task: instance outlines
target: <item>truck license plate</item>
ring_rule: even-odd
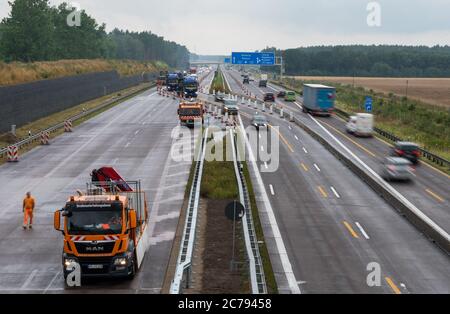
[[[103,265],[101,264],[90,264],[89,266],[88,264],[88,269],[103,269]]]

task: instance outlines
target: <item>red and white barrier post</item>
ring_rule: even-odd
[[[8,162],[18,162],[18,147],[15,145],[10,145],[12,146],[8,146],[7,151],[7,158]]]

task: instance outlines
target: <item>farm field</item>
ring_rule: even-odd
[[[408,80],[408,97],[414,99],[431,104],[440,106],[450,108],[450,78],[384,78],[380,77],[375,78],[371,77],[341,77],[319,76],[297,76],[294,78],[301,80],[310,81],[333,82],[352,85],[354,80],[355,86],[359,86],[379,92],[387,93],[393,93],[402,96],[406,96],[406,85]]]

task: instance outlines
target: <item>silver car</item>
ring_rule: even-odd
[[[396,157],[386,157],[382,164],[380,176],[386,180],[395,180],[408,181],[412,180],[414,174],[414,168],[412,167],[412,163],[408,160],[404,158]]]

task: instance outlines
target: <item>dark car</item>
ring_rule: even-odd
[[[266,93],[264,96],[264,101],[274,102],[275,101],[275,97],[273,93]]]
[[[255,116],[254,114],[252,121],[252,125],[259,131],[260,128],[266,128],[268,131],[269,127],[269,124],[265,116],[256,114]]]
[[[284,98],[286,96],[286,92],[284,91],[279,91],[277,95],[278,98]]]
[[[391,155],[404,158],[410,161],[414,164],[416,164],[419,162],[420,152],[419,147],[417,144],[409,142],[396,142],[396,143],[391,152]]]

